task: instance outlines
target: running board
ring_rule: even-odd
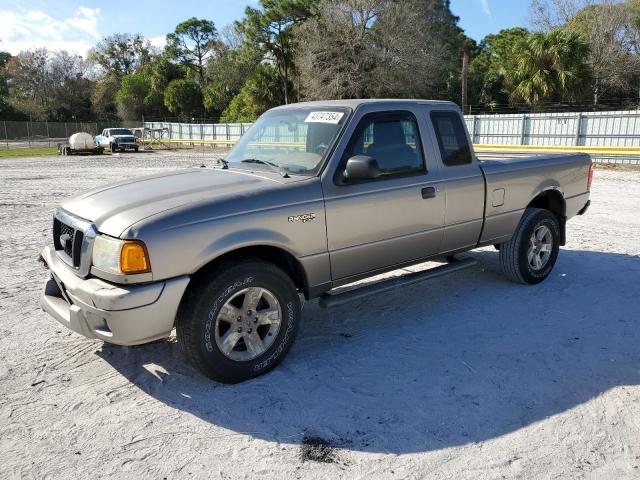
[[[454,259],[447,264],[423,271],[406,274],[401,276],[378,282],[341,293],[333,294],[329,293],[322,295],[319,299],[319,305],[323,308],[329,308],[337,306],[372,295],[388,291],[403,286],[408,286],[438,277],[457,272],[471,267],[477,264],[477,260],[470,258]]]

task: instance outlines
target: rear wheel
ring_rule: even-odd
[[[301,315],[300,299],[294,284],[285,272],[273,264],[259,260],[248,260],[240,263],[220,265],[217,276],[200,282],[191,287],[180,308],[176,323],[177,338],[181,349],[188,360],[205,375],[214,380],[226,383],[237,383],[263,374],[274,368],[286,355],[295,339]]]
[[[501,245],[499,254],[501,266],[505,276],[516,283],[529,284],[536,284],[546,279],[553,269],[559,252],[560,234],[560,227],[557,217],[548,210],[533,208],[526,210],[512,239]]]

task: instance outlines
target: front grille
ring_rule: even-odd
[[[60,222],[60,236],[68,236],[72,241],[75,231],[73,228]],[[72,242],[66,242],[63,246],[64,252],[71,257],[72,255]]]
[[[57,218],[54,218],[53,227],[53,238],[55,250],[62,252],[67,256],[70,264],[75,268],[79,268],[81,260],[81,252],[84,235],[82,231],[74,229],[73,227],[64,223]]]

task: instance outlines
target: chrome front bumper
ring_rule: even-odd
[[[66,327],[89,338],[96,338],[111,343],[122,345],[133,345],[145,343],[168,336],[171,332],[179,304],[190,280],[190,276],[183,276],[144,285],[116,285],[97,278],[84,279],[77,276],[72,269],[59,259],[52,247],[45,247],[42,253],[42,258],[50,270],[51,278],[46,282],[40,304],[43,309]]]

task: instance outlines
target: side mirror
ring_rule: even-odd
[[[348,159],[346,165],[343,178],[346,182],[350,182],[360,180],[367,180],[377,178],[380,174],[379,166],[376,160],[372,157],[364,155],[357,155]]]

